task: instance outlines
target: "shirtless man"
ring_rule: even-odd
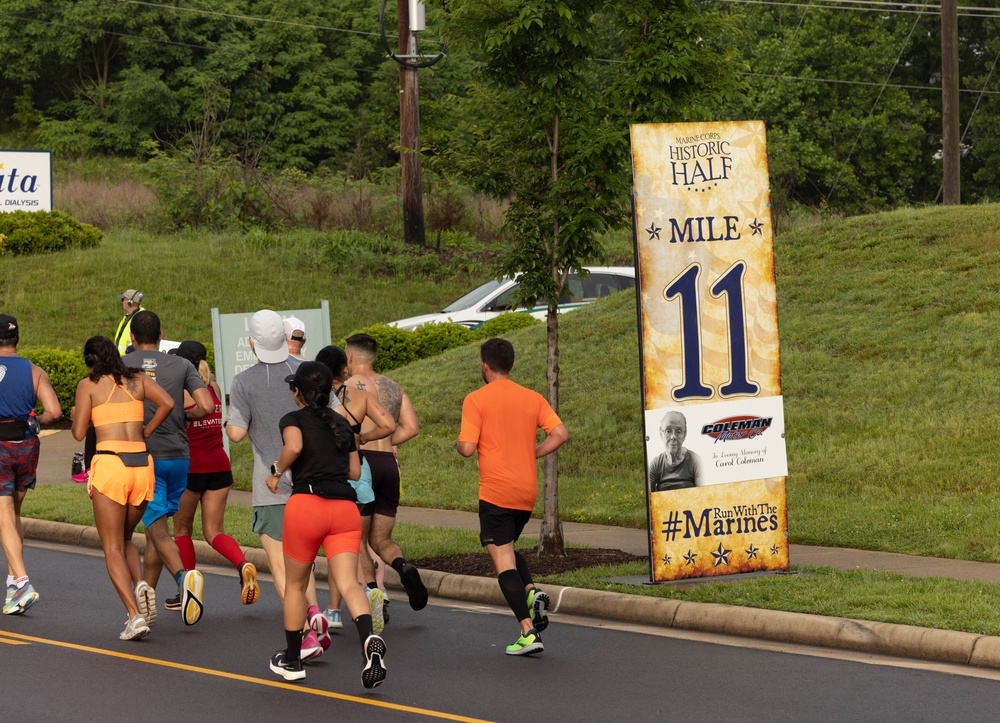
[[[377,586],[374,565],[366,551],[366,543],[398,573],[413,610],[419,610],[426,606],[428,594],[416,567],[404,560],[401,548],[391,537],[399,503],[400,492],[399,471],[393,448],[418,435],[419,429],[418,420],[410,400],[398,383],[374,371],[378,342],[368,334],[355,334],[348,338],[345,349],[351,376],[345,383],[345,387],[373,393],[396,422],[397,428],[390,436],[364,443],[360,449],[361,459],[367,462],[371,470],[375,501],[362,507],[362,553],[360,557],[368,587],[374,621],[384,622],[383,612],[384,594]],[[362,420],[361,436],[368,440],[377,425],[370,419]]]

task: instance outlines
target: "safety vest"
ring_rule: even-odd
[[[130,328],[131,322],[136,313],[145,309],[141,306],[131,313],[123,317],[118,326],[114,341],[121,356],[125,355],[130,344]]]

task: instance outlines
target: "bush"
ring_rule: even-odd
[[[21,210],[8,213],[0,213],[0,255],[9,254],[14,255],[53,252],[73,247],[82,248],[96,247],[103,237],[103,233],[94,227],[77,221],[69,215],[59,211],[47,212],[43,211],[31,212]]]
[[[497,336],[502,336],[515,330],[542,323],[542,322],[526,313],[516,312],[507,312],[484,323],[474,330],[474,340],[483,340]]]
[[[379,324],[359,330],[353,331],[349,336],[358,333],[365,333],[375,338],[377,343],[377,353],[374,370],[379,373],[411,363],[417,359],[413,338],[413,333],[383,324]],[[347,343],[345,338],[338,343],[342,347]]]
[[[463,325],[445,322],[424,325],[411,332],[416,355],[420,359],[440,354],[449,349],[466,345],[472,342],[475,337],[472,331]]]
[[[83,359],[82,350],[72,351],[40,347],[19,349],[18,353],[44,370],[48,375],[62,407],[64,418],[68,418],[69,410],[74,406],[77,383],[88,374]]]

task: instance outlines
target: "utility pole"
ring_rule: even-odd
[[[941,0],[942,91],[942,163],[943,175],[942,184],[944,205],[960,205],[960,172],[959,73],[957,19],[957,0]]]
[[[402,148],[401,159],[404,237],[406,244],[425,245],[425,233],[420,154],[419,100],[417,68],[411,63],[399,65],[400,107],[400,144]],[[417,53],[415,28],[423,29],[418,22],[410,22],[410,0],[398,0],[398,52],[400,57],[416,59]]]

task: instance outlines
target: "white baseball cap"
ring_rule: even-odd
[[[266,363],[277,363],[284,362],[288,356],[288,350],[281,316],[273,310],[265,309],[255,313],[251,319],[249,326],[249,335],[254,344],[254,351],[260,361]]]
[[[300,319],[291,315],[283,320],[283,325],[285,336],[291,338],[295,331],[301,331],[304,338],[305,332],[306,330],[304,322]]]

